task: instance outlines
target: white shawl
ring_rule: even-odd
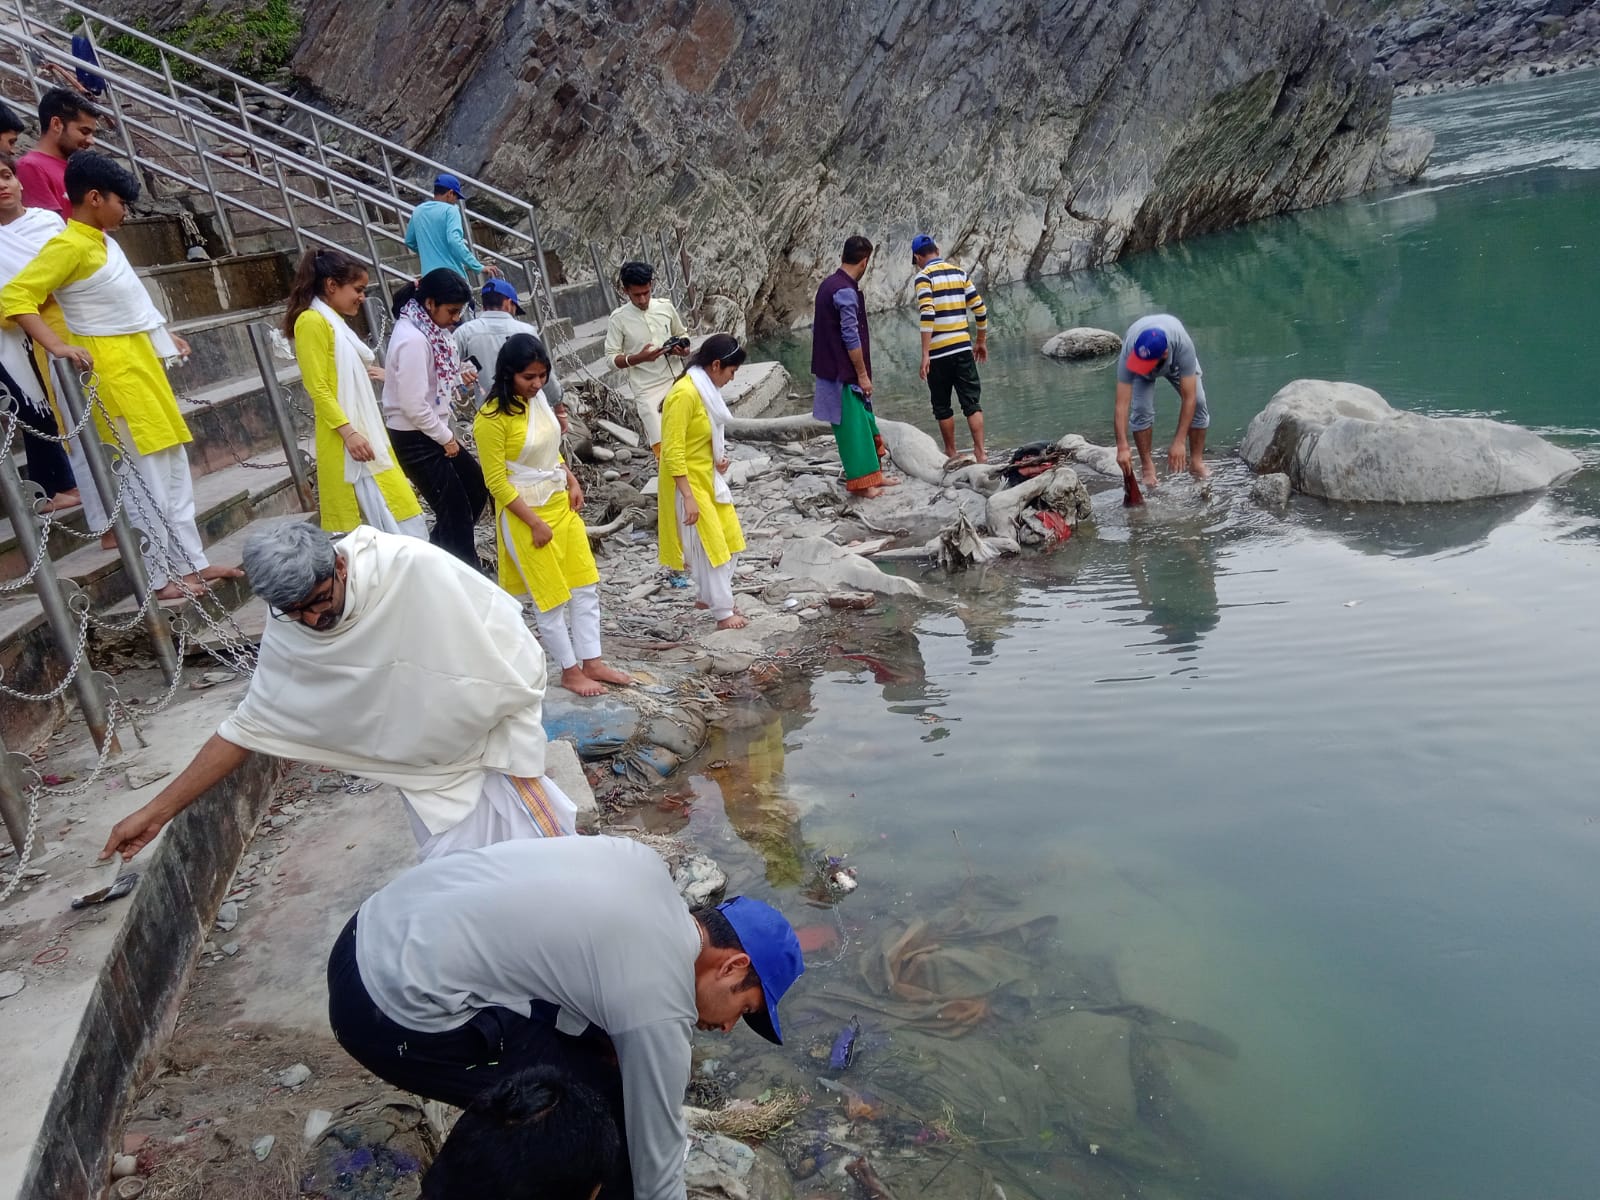
[[[698,391],[712,426],[713,480],[714,499],[719,503],[728,504],[734,503],[731,490],[719,466],[726,459],[725,426],[731,419],[731,414],[720,392],[703,368],[691,365],[686,372]]]
[[[529,402],[527,432],[522,449],[517,458],[506,463],[508,478],[524,501],[536,510],[566,486],[566,474],[560,467],[560,426],[541,389]]]
[[[478,802],[490,771],[531,779],[544,773],[546,740],[540,713],[546,678],[544,655],[522,619],[521,606],[509,594],[450,555],[415,538],[388,534],[363,526],[344,536],[337,549],[349,568],[344,613],[334,629],[322,634],[297,623],[268,620],[255,673],[241,705],[217,730],[227,741],[273,756],[305,760],[398,787],[431,834],[443,833],[465,819]]]
[[[88,336],[116,336],[143,332],[149,334],[158,356],[163,359],[178,357],[177,347],[165,328],[166,320],[152,302],[148,292],[114,238],[108,235],[103,238],[108,262],[86,279],[58,287],[54,293],[72,332]]]
[[[357,462],[346,447],[344,454],[344,482],[354,485],[365,476],[373,476],[393,468],[387,432],[367,368],[377,360],[375,354],[355,333],[340,314],[320,298],[313,298],[310,308],[327,321],[333,329],[337,396],[338,402],[354,429],[368,441],[375,455],[371,462]]]
[[[0,288],[8,283],[28,265],[48,241],[66,227],[60,215],[50,210],[31,208],[23,210],[21,216],[0,228]],[[14,323],[8,321],[0,331],[0,363],[22,392],[18,398],[40,413],[49,414],[49,406],[38,380],[28,338]]]

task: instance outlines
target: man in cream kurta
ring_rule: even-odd
[[[604,348],[607,357],[615,367],[625,371],[647,442],[658,455],[661,438],[661,404],[682,370],[674,371],[666,356],[686,357],[690,351],[684,322],[669,298],[653,296],[653,267],[643,262],[624,263],[619,277],[628,301],[610,313]],[[680,339],[670,351],[666,346],[675,339]]]
[[[336,543],[320,528],[293,520],[261,529],[247,541],[243,558],[251,584],[272,608],[249,691],[184,772],[147,805],[117,824],[102,854],[132,856],[192,801],[244,763],[251,751],[317,763],[399,789],[423,860],[500,841],[575,833],[576,807],[544,773],[546,740],[540,717],[545,680],[544,657],[512,596],[449,554],[417,539],[359,527]]]

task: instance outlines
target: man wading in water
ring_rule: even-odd
[[[1163,313],[1142,317],[1127,330],[1123,345],[1126,352],[1117,369],[1114,415],[1117,462],[1126,474],[1131,470],[1130,432],[1140,457],[1142,482],[1150,489],[1158,485],[1152,453],[1156,376],[1165,376],[1179,393],[1180,405],[1176,434],[1167,454],[1168,471],[1174,473],[1187,469],[1199,481],[1210,477],[1202,457],[1210,418],[1194,342],[1178,318]]]

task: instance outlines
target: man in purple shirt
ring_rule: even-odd
[[[872,243],[863,235],[853,235],[845,240],[840,268],[821,283],[816,296],[813,329],[812,372],[815,378],[813,416],[833,426],[849,492],[871,498],[901,481],[883,474],[881,458],[887,452],[878,430],[871,403],[872,390],[870,330],[859,287],[873,251]]]

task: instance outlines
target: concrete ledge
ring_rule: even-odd
[[[203,943],[246,843],[260,820],[283,764],[254,755],[243,768],[185,812],[134,864],[142,875],[129,901],[74,913],[66,905],[70,896],[94,884],[88,864],[111,822],[108,816],[146,797],[121,791],[112,805],[95,804],[96,815],[55,848],[50,883],[12,901],[5,914],[8,921],[35,916],[8,929],[8,952],[46,946],[25,959],[28,988],[5,1004],[11,1047],[1,1073],[11,1098],[0,1136],[0,1197],[91,1199],[101,1195],[109,1172],[113,1136],[149,1059],[169,1034],[197,952]],[[179,704],[151,724],[152,744],[163,747],[160,764],[177,771],[212,727],[214,699],[198,704]],[[57,947],[69,947],[56,974],[37,964]]]

